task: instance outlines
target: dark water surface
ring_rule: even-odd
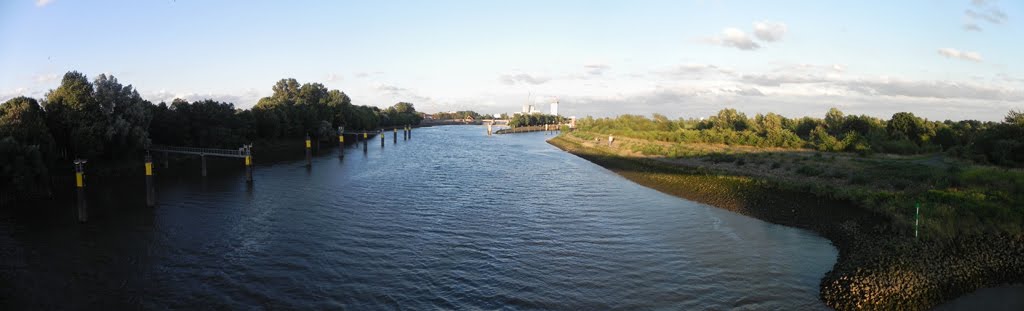
[[[16,307],[95,307],[128,305],[149,308],[204,308],[493,309],[823,309],[817,293],[820,279],[836,261],[836,251],[828,241],[807,231],[780,226],[666,195],[638,185],[545,143],[543,132],[486,137],[481,126],[449,126],[417,129],[412,140],[393,144],[390,135],[383,150],[376,139],[371,141],[367,155],[360,148],[348,148],[342,161],[334,149],[316,157],[310,171],[300,161],[258,166],[253,187],[246,187],[242,170],[204,180],[198,177],[157,178],[159,207],[145,208],[141,183],[91,190],[90,222],[77,225],[72,205],[65,203],[45,215],[9,213],[0,216],[0,249],[5,255],[0,268],[2,303]]]

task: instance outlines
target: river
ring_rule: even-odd
[[[5,254],[0,271],[0,303],[17,308],[65,307],[220,308],[475,309],[825,309],[818,297],[819,281],[836,261],[836,251],[830,242],[808,231],[776,225],[650,190],[546,143],[544,133],[487,136],[482,126],[445,126],[416,129],[411,140],[393,144],[390,134],[383,149],[374,139],[365,154],[361,147],[349,147],[340,161],[334,148],[315,156],[310,170],[302,160],[258,165],[251,188],[245,184],[243,168],[202,179],[199,174],[170,177],[157,175],[158,207],[146,208],[140,181],[126,185],[90,188],[90,221],[76,224],[73,206],[68,202],[0,215],[0,248]]]

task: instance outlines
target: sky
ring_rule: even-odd
[[[101,74],[113,75],[123,84],[131,84],[151,102],[211,99],[229,102],[240,108],[251,108],[281,78],[295,78],[301,83],[314,82],[346,92],[355,104],[385,107],[400,101],[412,102],[420,112],[471,110],[483,113],[515,112],[532,103],[547,111],[548,103],[558,100],[560,114],[580,117],[659,113],[674,118],[701,118],[730,107],[749,114],[775,112],[789,117],[822,116],[832,106],[850,114],[863,114],[886,118],[902,110],[933,120],[1001,120],[1010,109],[1024,109],[1024,0],[786,1],[679,0],[669,1],[213,1],[184,0],[124,1],[25,0],[0,2],[0,102],[19,95],[42,99],[68,71],[79,71],[93,78]]]

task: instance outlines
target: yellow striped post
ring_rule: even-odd
[[[152,168],[152,158],[148,153],[145,157],[145,162],[144,166],[145,168],[145,172],[146,194],[147,198],[146,202],[148,207],[155,207],[155,192],[153,183]]]
[[[309,135],[307,134],[305,138],[305,147],[306,153],[307,167],[311,167],[311,141]]]
[[[74,163],[76,186],[77,199],[78,219],[81,224],[87,221],[87,204],[84,191],[84,166],[87,160],[75,159],[73,163]]]
[[[251,184],[253,180],[253,163],[251,153],[251,145],[244,145],[243,147],[245,168],[246,174],[246,182]]]

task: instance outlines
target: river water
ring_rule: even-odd
[[[836,250],[828,241],[808,231],[776,225],[653,191],[545,143],[545,133],[486,136],[482,126],[446,126],[416,129],[412,140],[393,143],[389,133],[384,149],[373,139],[366,154],[361,147],[349,147],[340,161],[335,148],[315,157],[310,170],[302,160],[258,165],[251,188],[246,185],[242,168],[204,179],[188,174],[178,177],[156,176],[159,207],[145,208],[141,183],[90,188],[90,222],[78,225],[71,202],[36,208],[42,212],[0,214],[0,248],[5,254],[0,271],[0,304],[21,308],[58,307],[226,308],[467,309],[823,309],[818,296],[819,281],[836,261]]]

